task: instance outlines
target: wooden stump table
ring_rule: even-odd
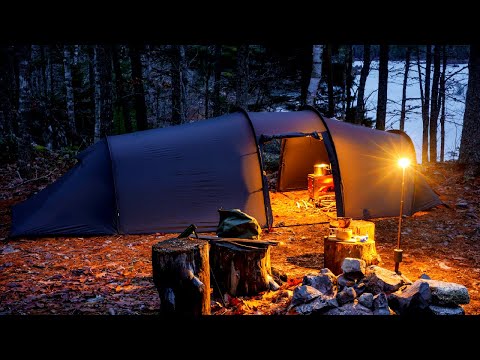
[[[160,310],[161,314],[184,314],[196,316],[201,315],[209,315],[211,310],[210,297],[210,276],[209,253],[209,244],[207,241],[189,238],[173,238],[160,242],[152,246],[152,258],[153,280],[159,294],[161,303]]]
[[[341,241],[325,236],[324,239],[324,267],[330,269],[336,276],[342,273],[341,265],[346,257],[361,259],[365,261],[367,266],[370,265],[375,265],[379,263],[379,256],[376,251],[375,245],[375,241],[370,239],[364,242],[359,242]]]
[[[223,293],[227,293],[232,296],[251,295],[257,294],[270,288],[276,290],[278,286],[271,275],[270,249],[270,245],[265,245],[251,240],[247,243],[242,243],[243,239],[238,239],[238,242],[234,242],[235,239],[228,239],[231,241],[225,242],[217,241],[211,243],[210,258],[212,271],[220,288]]]
[[[346,257],[363,259],[366,263],[366,265],[377,265],[380,261],[380,256],[377,254],[374,240],[375,230],[375,225],[373,222],[362,220],[352,220],[347,228],[352,229],[352,235],[368,235],[368,240],[364,242],[342,241],[332,237],[324,236],[324,267],[330,269],[336,276],[342,273],[341,265]],[[335,220],[330,223],[335,226]]]

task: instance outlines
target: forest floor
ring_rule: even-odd
[[[52,182],[66,171],[74,163],[69,157],[53,153],[44,153],[36,158],[31,165],[33,179],[25,180],[20,177],[14,164],[0,167],[0,315],[33,314],[59,314],[70,315],[93,314],[135,314],[142,315],[157,314],[160,304],[158,295],[152,280],[151,247],[158,242],[175,236],[177,234],[163,234],[91,237],[87,238],[68,237],[25,239],[8,239],[11,219],[11,207]],[[458,283],[467,286],[471,300],[464,308],[467,315],[480,315],[480,220],[479,216],[480,178],[464,179],[460,166],[451,162],[419,167],[434,190],[440,195],[444,205],[404,218],[402,226],[402,246],[404,253],[400,269],[409,279],[414,280],[424,273],[434,279]],[[212,313],[217,315],[246,314],[286,314],[291,292],[307,273],[317,273],[323,266],[323,237],[328,231],[328,221],[334,216],[312,206],[304,205],[309,200],[306,191],[279,193],[271,191],[271,199],[274,216],[274,227],[271,232],[262,234],[262,239],[279,241],[279,245],[271,247],[271,261],[274,268],[287,274],[288,280],[276,291],[268,291],[253,297],[228,298],[226,307],[216,298],[212,303]],[[381,258],[380,266],[394,270],[393,252],[397,239],[398,218],[374,219],[376,248]]]

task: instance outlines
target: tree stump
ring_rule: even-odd
[[[325,235],[324,240],[324,267],[330,269],[336,276],[342,273],[341,265],[346,257],[363,259],[368,267],[370,265],[375,265],[380,262],[380,258],[376,251],[375,243],[372,239],[362,242],[339,241],[335,238],[331,238]]]
[[[270,246],[253,244],[246,245],[235,242],[211,242],[210,257],[212,272],[219,286],[222,293],[227,293],[233,296],[253,295],[270,288],[274,290],[279,288],[271,275]]]
[[[189,238],[173,238],[160,242],[152,246],[152,258],[153,280],[159,294],[161,303],[160,310],[161,314],[184,314],[197,316],[202,315],[209,315],[211,310],[210,297],[210,276],[209,253],[209,244],[207,241]]]

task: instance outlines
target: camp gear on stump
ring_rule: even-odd
[[[245,238],[258,239],[260,236],[262,231],[260,226],[255,218],[245,213],[238,209],[230,209],[228,210],[220,209],[218,210],[220,217],[219,224],[216,232],[219,237],[234,238]]]

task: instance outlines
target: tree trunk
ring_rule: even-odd
[[[428,160],[428,150],[425,144],[425,135],[428,143],[428,124],[425,120],[425,99],[423,89],[422,77],[422,73],[420,59],[420,51],[418,45],[416,51],[417,59],[417,63],[419,82],[420,98],[421,102],[422,124],[422,163],[425,164]],[[425,124],[427,126],[425,129]]]
[[[112,47],[112,60],[115,77],[116,88],[117,96],[117,101],[120,105],[123,116],[125,131],[128,133],[132,132],[132,125],[130,117],[130,111],[127,100],[126,96],[125,85],[121,69],[120,62],[120,49],[118,45]]]
[[[222,45],[215,45],[215,51],[214,58],[215,56],[214,74],[213,97],[213,116],[216,117],[221,115],[221,99],[220,95],[221,83],[221,74],[222,66],[221,68]]]
[[[173,50],[171,66],[172,80],[172,124],[180,124],[185,123],[186,119],[185,112],[186,108],[185,79],[185,49],[183,45],[175,45],[172,50]]]
[[[330,117],[334,117],[335,115],[335,107],[333,89],[333,79],[332,56],[332,46],[333,45],[329,44],[327,45],[326,60],[327,80],[328,98],[328,111],[327,116]]]
[[[361,71],[359,84],[357,98],[357,103],[355,117],[355,123],[360,124],[365,118],[365,107],[364,100],[365,86],[366,82],[370,69],[370,65],[371,61],[370,56],[370,45],[364,45],[363,62],[362,70]]]
[[[324,236],[324,267],[330,269],[334,275],[340,275],[342,272],[341,266],[346,257],[361,259],[365,261],[367,266],[370,265],[375,265],[380,262],[380,258],[376,250],[375,241],[370,239],[364,242],[358,242],[340,241],[335,238]]]
[[[351,94],[354,80],[353,72],[353,52],[352,45],[348,45],[348,49],[347,53],[345,69],[346,73],[345,74],[345,81],[346,103],[345,120],[348,122],[354,122],[354,115],[352,112],[353,103],[354,99],[353,99]]]
[[[132,79],[134,91],[135,108],[136,116],[136,120],[137,130],[144,130],[148,129],[147,115],[143,82],[143,78],[141,57],[140,53],[141,49],[136,45],[134,44],[130,46],[129,53],[131,61],[132,75]]]
[[[422,102],[422,114],[423,122],[422,145],[422,163],[425,163],[429,161],[428,152],[428,148],[429,140],[428,142],[429,132],[429,114],[430,92],[430,78],[431,56],[431,45],[427,45],[426,50],[426,65],[425,76],[424,99]]]
[[[471,177],[476,176],[480,173],[480,45],[476,44],[470,45],[469,74],[464,117],[459,156],[459,162],[466,165],[465,176]]]
[[[388,76],[388,72],[389,46],[384,44],[380,45],[379,73],[379,80],[378,91],[377,106],[376,129],[381,130],[385,130],[386,120],[387,100]]]
[[[211,60],[210,62],[211,51],[209,46],[206,46],[206,57],[204,73],[204,84],[205,88],[204,95],[205,108],[204,117],[207,118],[209,117],[210,109],[209,110],[210,96],[210,89],[209,91],[211,72]]]
[[[406,92],[407,88],[408,76],[410,65],[410,58],[411,48],[407,45],[405,56],[405,66],[403,83],[402,90],[401,112],[400,117],[400,123],[399,127],[401,131],[404,131],[405,120],[406,118]]]
[[[249,45],[239,45],[237,52],[236,82],[236,106],[240,107],[248,111],[248,99],[249,77],[249,68],[248,64],[249,52]]]
[[[111,130],[113,117],[112,108],[112,71],[111,52],[101,45],[96,45],[94,49],[94,74],[95,88],[94,92],[95,102],[95,115],[94,138],[94,142],[98,141],[103,137],[110,134]]]
[[[74,93],[72,75],[71,65],[72,61],[72,56],[71,51],[68,45],[64,45],[63,54],[64,72],[65,92],[66,105],[69,128],[72,140],[75,138],[77,133],[75,119]]]
[[[322,65],[323,45],[313,45],[312,52],[312,61],[313,59],[312,70],[310,80],[308,88],[307,100],[307,104],[312,106],[316,104],[317,93],[322,74]]]
[[[430,152],[429,161],[433,163],[437,162],[437,133],[439,109],[438,99],[439,95],[438,92],[439,88],[440,70],[440,46],[435,44],[434,51],[434,61],[433,78],[432,87],[431,106],[429,126],[430,126]]]
[[[442,73],[440,81],[440,91],[441,113],[440,119],[441,135],[441,140],[440,161],[444,163],[445,147],[445,126],[446,108],[445,103],[446,97],[445,93],[446,89],[445,82],[446,69],[447,61],[446,46],[444,45],[442,49]]]
[[[165,315],[170,314],[195,316],[206,315],[210,315],[211,311],[210,297],[210,276],[209,253],[209,245],[207,241],[190,238],[172,238],[153,245],[152,250],[152,260],[153,280],[159,294],[161,303],[160,310],[161,314]]]
[[[29,126],[31,119],[31,95],[29,79],[30,79],[30,67],[31,47],[27,45],[20,45],[17,50],[17,55],[19,67],[18,78],[18,109],[17,113],[18,131],[18,136],[19,140],[18,145],[18,158],[19,170],[22,177],[26,177],[28,174],[28,165],[31,158],[31,138]]]
[[[229,294],[233,296],[254,295],[262,291],[269,289],[273,279],[271,275],[270,246],[268,245],[250,243],[247,245],[239,243],[227,242],[211,242],[210,259],[212,270],[221,291]]]
[[[14,73],[11,65],[13,60],[12,47],[10,46],[2,46],[0,49],[0,137],[12,139],[14,118],[14,99],[11,95],[17,92],[13,89],[16,84],[14,80]],[[13,154],[3,154],[4,158],[12,156]]]

